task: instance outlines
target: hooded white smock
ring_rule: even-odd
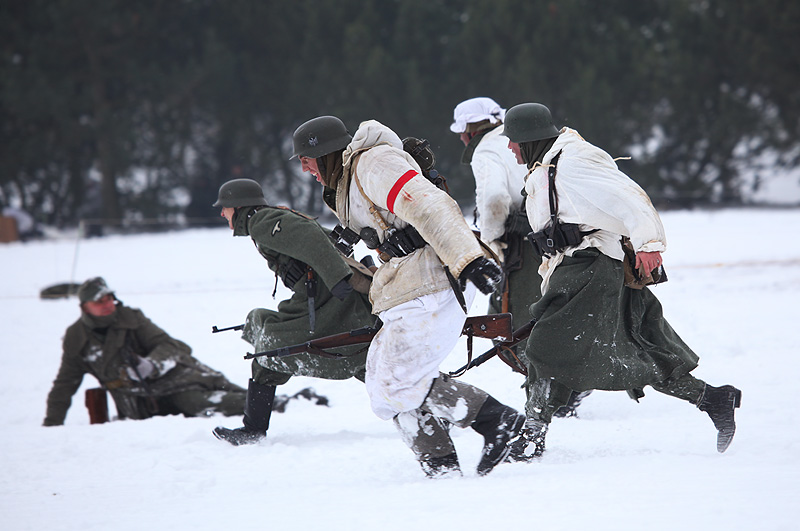
[[[523,205],[524,201],[523,190],[525,177],[527,173],[525,166],[518,164],[513,153],[508,147],[508,138],[502,135],[504,125],[500,125],[487,133],[482,137],[474,151],[470,164],[476,183],[476,204],[479,214],[478,224],[483,241],[491,244],[503,236],[506,230],[505,223],[510,213]],[[499,247],[495,244],[491,248],[502,257],[498,251]]]
[[[423,295],[451,288],[443,267],[447,266],[454,277],[458,278],[466,265],[484,254],[455,201],[423,176],[420,167],[402,147],[402,141],[391,129],[372,119],[361,124],[343,153],[344,174],[337,190],[337,215],[344,225],[357,232],[366,226],[375,229],[381,242],[385,240],[386,232],[378,219],[370,210],[374,203],[377,212],[390,227],[402,229],[411,224],[428,244],[405,257],[393,258],[380,266],[373,278],[370,294],[374,314]],[[354,182],[357,177],[362,189]]]
[[[456,279],[467,265],[484,253],[454,200],[427,180],[412,157],[402,149],[402,142],[394,132],[375,120],[362,122],[343,154],[344,173],[337,186],[336,214],[344,225],[357,232],[366,227],[374,228],[383,243],[388,227],[403,228],[411,224],[428,244],[404,257],[392,258],[378,268],[373,277],[370,293],[374,313],[380,316],[383,325],[370,345],[367,358],[366,387],[373,412],[380,418],[387,420],[420,407],[440,373],[439,366],[457,344],[466,315],[457,302],[444,270],[445,264]],[[469,308],[476,288],[469,282],[464,295]]]
[[[552,257],[544,257],[539,271],[542,277],[542,294],[546,291],[550,277],[565,255],[571,257],[575,251],[591,247],[620,262],[624,256],[620,241],[622,235],[628,236],[636,252],[662,252],[666,250],[666,237],[660,217],[644,190],[629,177],[619,170],[615,162],[608,153],[586,141],[575,130],[564,127],[553,146],[544,156],[541,165],[537,165],[529,174],[525,183],[527,215],[533,231],[541,231],[550,224],[548,168],[554,156],[560,152],[555,180],[558,202],[558,219],[563,223],[578,223],[582,231],[601,229],[584,237],[579,245],[568,248]]]

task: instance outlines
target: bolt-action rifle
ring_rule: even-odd
[[[471,368],[476,367],[484,363],[496,355],[514,371],[527,376],[527,371],[524,363],[520,361],[512,348],[524,340],[528,338],[537,320],[533,319],[513,332],[511,338],[505,341],[500,341],[493,347],[481,355],[474,359],[468,358],[468,363],[462,367],[449,373],[452,376],[457,377],[462,375]]]
[[[261,357],[282,357],[306,352],[330,358],[342,358],[348,355],[325,350],[346,346],[370,343],[379,330],[381,326],[364,327],[346,332],[314,339],[304,343],[257,353],[247,353],[243,358],[250,359]],[[508,342],[512,337],[513,331],[511,313],[467,317],[461,334],[467,336],[469,355],[471,359],[472,341],[473,337],[486,338],[502,342]]]

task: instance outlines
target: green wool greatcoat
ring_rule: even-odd
[[[121,418],[142,419],[158,414],[181,414],[195,416],[219,411],[226,415],[239,415],[243,413],[245,390],[229,381],[220,373],[203,364],[191,356],[191,348],[183,342],[173,338],[147,318],[141,311],[118,303],[116,311],[108,319],[108,327],[93,329],[92,318],[85,314],[67,329],[63,342],[63,353],[60,367],[47,399],[47,411],[44,424],[50,426],[63,424],[73,396],[80,386],[84,375],[88,372],[110,391]],[[128,377],[126,371],[131,365],[131,354],[149,359],[165,373],[146,379],[146,387]],[[158,410],[153,410],[152,399],[158,403]]]
[[[592,247],[565,257],[552,274],[549,286],[541,300],[531,306],[531,316],[538,320],[529,338],[525,355],[535,374],[528,377],[551,378],[571,389],[579,391],[592,389],[613,390],[639,390],[648,385],[667,385],[684,377],[697,366],[698,357],[683,341],[663,317],[661,304],[648,288],[638,290],[625,287],[622,263],[603,254]]]
[[[311,267],[317,284],[315,302],[315,330],[310,332],[309,309],[305,275],[289,287],[293,292],[292,296],[278,304],[277,311],[261,308],[252,310],[247,316],[242,337],[258,352],[301,343],[311,339],[340,333],[374,324],[368,295],[353,290],[341,301],[329,291],[341,281],[351,277],[353,271],[335,247],[325,230],[313,219],[286,208],[267,206],[238,210],[234,221],[234,236],[250,236],[271,270],[282,278],[293,259]],[[354,376],[364,381],[367,345],[335,349],[339,353],[352,354],[342,359],[333,359],[307,353],[283,357],[260,357],[253,361],[253,379],[263,385],[280,385],[289,380],[291,376],[307,376],[328,379],[346,379]]]

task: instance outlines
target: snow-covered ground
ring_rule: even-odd
[[[730,383],[744,390],[736,437],[725,455],[715,452],[715,429],[707,416],[686,403],[650,391],[638,405],[623,393],[595,392],[584,402],[578,419],[556,419],[551,427],[546,455],[539,463],[502,465],[482,479],[473,473],[482,441],[474,431],[453,429],[465,477],[438,481],[427,480],[389,422],[382,422],[370,412],[363,385],[356,381],[336,382],[295,378],[278,391],[290,393],[311,385],[331,400],[330,408],[293,400],[285,414],[274,414],[268,440],[256,446],[231,447],[210,435],[216,425],[237,427],[241,418],[167,418],[89,425],[83,391],[97,383],[87,376],[62,427],[42,428],[46,396],[58,367],[62,333],[79,315],[76,299],[40,300],[40,288],[102,274],[126,305],[140,308],[156,323],[193,347],[196,357],[245,387],[251,369],[242,356],[251,348],[234,332],[211,335],[211,326],[238,325],[252,307],[276,307],[271,295],[274,279],[248,239],[232,237],[226,228],[84,240],[68,239],[0,245],[0,426],[0,528],[5,530],[272,529],[382,530],[435,529],[479,530],[500,529],[794,530],[800,528],[800,414],[797,406],[800,353],[798,301],[800,297],[800,245],[794,231],[800,226],[800,209],[665,213],[663,217],[670,245],[665,257],[670,282],[655,288],[671,324],[702,358],[695,375],[714,385]],[[521,378],[495,359],[463,377],[517,408],[524,406]],[[454,369],[466,361],[463,341],[443,368]],[[479,297],[471,313],[482,314],[487,298]],[[483,340],[475,342],[480,350],[490,346]],[[280,285],[277,299],[287,296]]]

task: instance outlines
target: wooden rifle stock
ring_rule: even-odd
[[[364,327],[347,332],[323,337],[299,344],[256,353],[247,353],[243,359],[251,359],[259,357],[282,357],[306,352],[330,358],[341,358],[347,355],[326,351],[325,349],[361,344],[370,343],[381,327]],[[471,341],[473,337],[486,338],[504,342],[512,338],[513,333],[511,313],[467,317],[461,335],[466,335],[471,349]]]
[[[480,365],[497,355],[515,372],[527,375],[527,371],[514,354],[512,348],[522,341],[528,338],[537,320],[531,320],[523,326],[514,331],[510,340],[501,342],[476,358],[469,360],[467,364],[460,368],[449,373],[452,376],[461,376],[469,369]],[[509,351],[511,359],[508,358],[509,354],[502,354],[505,350]]]

